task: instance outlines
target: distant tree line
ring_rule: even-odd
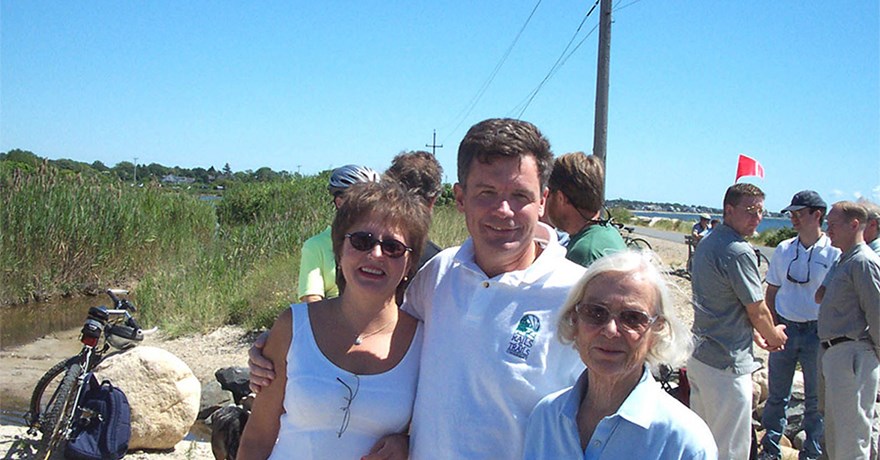
[[[201,167],[187,168],[177,166],[169,167],[155,163],[137,164],[123,160],[110,168],[101,161],[95,161],[90,164],[68,159],[53,160],[40,157],[32,152],[19,149],[13,149],[6,152],[0,152],[0,163],[7,167],[26,170],[34,170],[45,164],[62,172],[67,171],[88,176],[104,176],[126,182],[135,183],[135,174],[137,184],[180,184],[181,182],[201,188],[221,187],[231,183],[265,182],[299,177],[298,173],[291,173],[283,170],[277,172],[268,167],[262,167],[256,170],[233,171],[228,162],[219,170],[212,166],[207,169]],[[173,180],[186,178],[188,181]]]
[[[648,202],[618,198],[619,199],[606,200],[606,206],[610,208],[623,208],[631,210],[672,212],[681,213],[700,213],[721,214],[721,209],[698,205],[687,205],[679,203],[666,203]]]

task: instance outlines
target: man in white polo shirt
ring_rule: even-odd
[[[769,394],[762,417],[762,424],[767,431],[762,440],[761,460],[780,460],[782,456],[779,442],[787,424],[786,413],[791,395],[792,382],[798,363],[803,371],[805,402],[803,425],[806,436],[800,456],[801,460],[818,459],[822,453],[820,445],[824,430],[823,419],[818,410],[818,368],[819,338],[817,332],[819,305],[814,299],[814,293],[841,252],[831,245],[831,240],[822,232],[821,227],[828,206],[814,190],[804,190],[794,195],[789,206],[781,211],[789,214],[793,228],[797,231],[797,236],[781,242],[776,248],[769,265],[765,298],[767,305],[775,314],[777,324],[785,324],[788,338],[785,348],[770,353],[768,378]]]
[[[470,236],[461,247],[445,250],[423,267],[406,292],[403,309],[425,321],[425,340],[422,353],[420,377],[411,430],[411,459],[520,459],[526,422],[534,405],[545,395],[573,384],[583,367],[576,352],[555,339],[555,324],[560,306],[585,269],[565,259],[565,249],[559,245],[551,228],[537,221],[544,210],[552,158],[548,142],[531,123],[508,119],[490,119],[473,126],[460,144],[458,156],[458,182],[454,188],[457,206],[464,214]]]

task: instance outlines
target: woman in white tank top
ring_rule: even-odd
[[[388,434],[405,432],[410,420],[417,382],[422,338],[421,323],[399,309],[395,299],[415,272],[430,224],[430,213],[416,196],[408,194],[395,182],[387,180],[381,183],[356,184],[347,189],[332,226],[333,249],[337,260],[340,297],[292,306],[280,314],[272,328],[263,354],[273,362],[277,377],[259,393],[242,437],[238,454],[238,459],[358,459],[370,453],[379,439]]]

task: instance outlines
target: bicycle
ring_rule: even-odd
[[[633,236],[634,227],[626,226],[623,223],[615,222],[612,215],[606,211],[608,216],[607,220],[601,221],[600,224],[605,225],[610,225],[615,227],[621,235],[627,248],[639,251],[649,250],[653,249],[649,242],[642,238]]]
[[[48,459],[61,443],[68,440],[76,424],[76,410],[90,374],[96,365],[100,363],[109,349],[125,350],[134,347],[143,340],[144,332],[129,312],[135,312],[136,308],[128,299],[118,297],[128,295],[127,290],[109,289],[105,292],[112,299],[114,308],[110,309],[103,306],[90,308],[80,336],[83,347],[79,354],[58,363],[48,370],[40,379],[34,389],[30,402],[29,410],[24,416],[30,436],[42,435],[38,444],[36,458]]]

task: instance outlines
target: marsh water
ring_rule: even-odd
[[[98,296],[84,296],[72,298],[61,298],[49,302],[31,303],[0,308],[0,350],[5,350],[31,342],[43,336],[55,332],[80,327],[85,320],[89,307],[103,305],[110,307],[109,298]]]

